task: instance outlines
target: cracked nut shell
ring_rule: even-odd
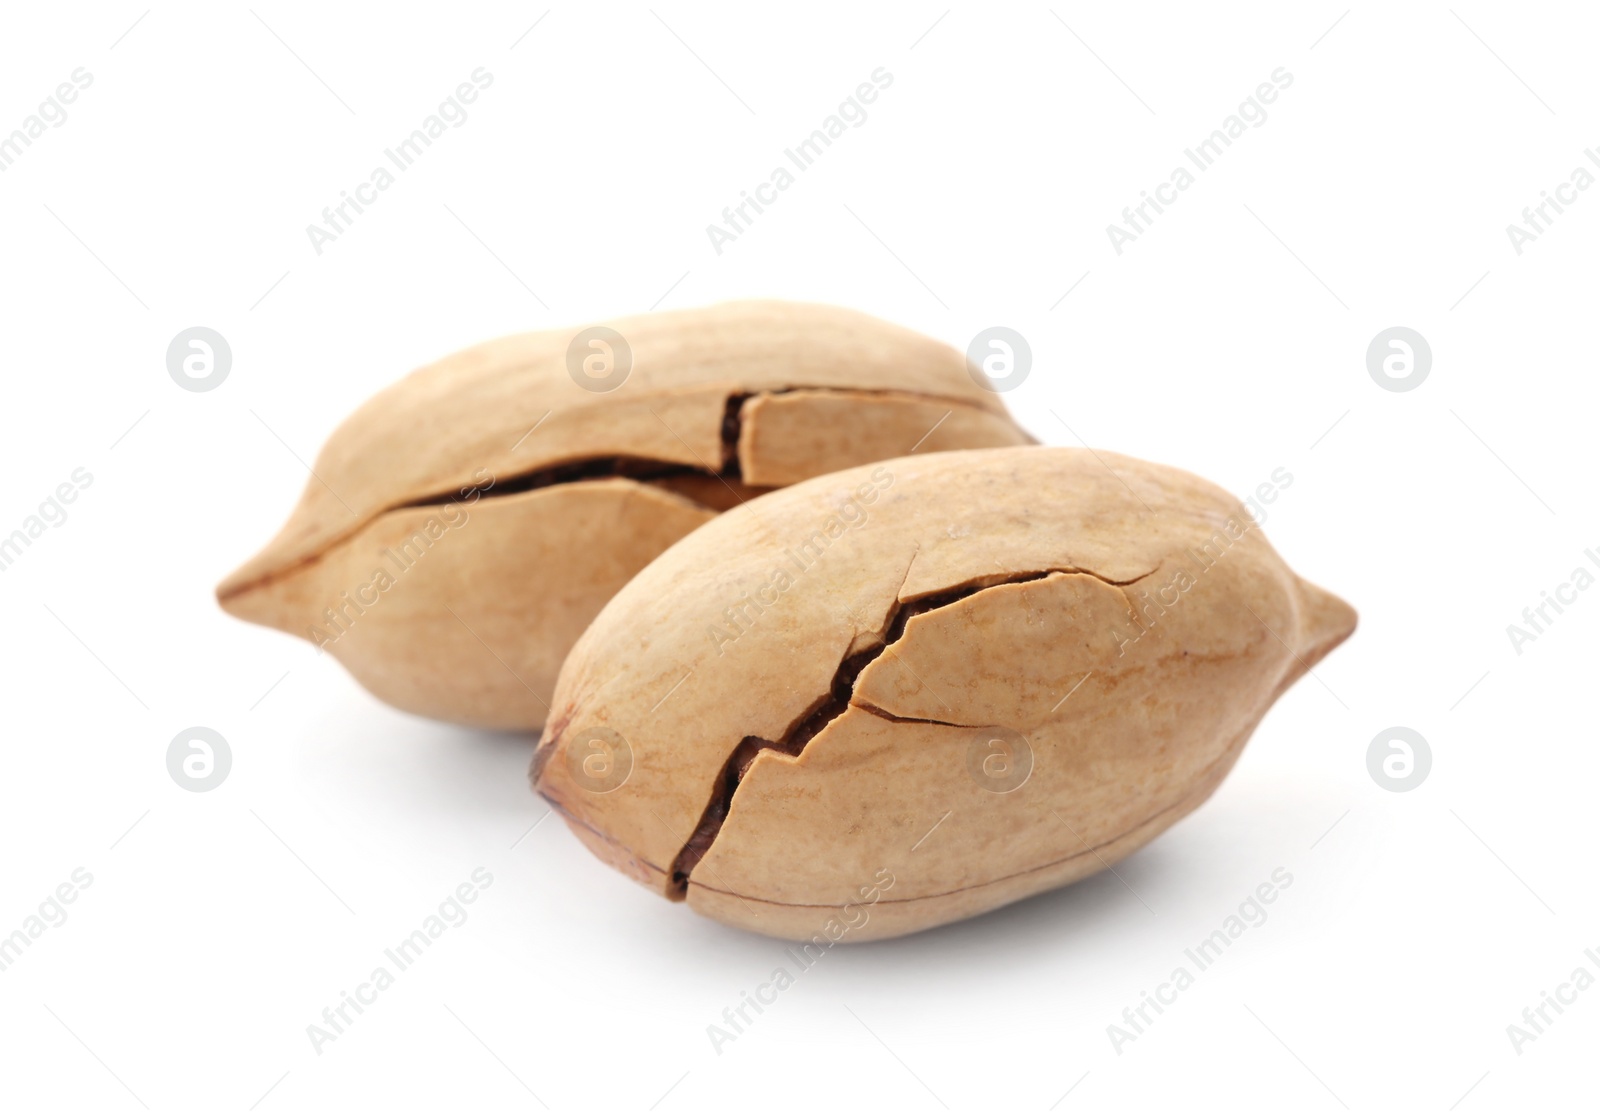
[[[1346,603],[1295,576],[1234,497],[1189,473],[1108,453],[1032,446],[903,458],[817,478],[734,509],[666,550],[612,600],[578,642],[563,669],[531,771],[534,784],[597,855],[651,889],[728,924],[787,938],[886,938],[964,918],[1085,877],[1138,849],[1197,807],[1216,789],[1274,699],[1354,630],[1356,615]]]
[[[524,334],[479,345],[419,370],[370,399],[335,431],[320,454],[301,500],[276,538],[216,589],[228,613],[307,638],[336,656],[374,695],[400,708],[439,719],[500,728],[539,728],[564,655],[611,595],[671,543],[752,495],[838,469],[905,453],[1032,443],[994,395],[977,388],[960,353],[942,343],[853,311],[803,304],[747,302],[614,321],[605,347],[589,344],[594,328]]]

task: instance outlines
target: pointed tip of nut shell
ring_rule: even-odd
[[[292,600],[296,574],[311,565],[304,562],[285,566],[276,561],[276,539],[218,582],[213,592],[218,605],[227,614],[248,622],[293,632],[301,632],[293,620],[296,616],[284,593],[289,590],[288,598]]]
[[[1309,669],[1349,638],[1357,627],[1359,619],[1357,611],[1341,598],[1308,581],[1297,577],[1300,593],[1300,607],[1303,612],[1297,656]]]

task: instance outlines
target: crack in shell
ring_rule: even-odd
[[[715,777],[708,802],[696,827],[671,864],[666,895],[675,902],[685,899],[692,871],[710,850],[724,824],[740,782],[763,751],[772,751],[799,758],[812,740],[852,706],[895,722],[943,723],[894,715],[869,704],[854,702],[853,693],[859,674],[900,641],[911,618],[955,604],[991,587],[1039,582],[1055,574],[1083,574],[1118,588],[1137,582],[1158,571],[1158,567],[1131,580],[1115,581],[1081,569],[1055,569],[1015,574],[1008,577],[980,577],[954,589],[927,595],[910,602],[899,602],[889,620],[881,642],[842,659],[828,692],[792,724],[780,741],[747,736],[739,741]]]
[[[620,478],[659,488],[697,507],[719,513],[779,487],[745,486],[738,451],[745,402],[758,397],[774,397],[799,392],[850,393],[958,402],[969,407],[983,407],[938,394],[899,390],[866,390],[804,385],[794,385],[755,392],[731,392],[725,399],[719,434],[721,460],[717,469],[643,457],[615,455],[572,460],[511,475],[492,484],[492,493],[479,492],[478,500],[493,502],[500,498],[575,482]],[[232,598],[274,583],[322,561],[332,551],[384,515],[402,510],[444,506],[463,499],[462,491],[476,489],[470,484],[381,507],[320,547],[317,551],[228,590],[222,598]],[[720,483],[734,500],[731,504],[709,503],[673,483]]]

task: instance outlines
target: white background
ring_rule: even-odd
[[[0,934],[17,927],[78,866],[94,883],[0,978],[0,1113],[302,1116],[655,1112],[660,1115],[1005,1112],[1101,1115],[1501,1115],[1592,1106],[1600,990],[1587,991],[1519,1057],[1505,1030],[1597,950],[1594,673],[1600,590],[1590,590],[1519,654],[1505,630],[1600,547],[1594,491],[1594,269],[1600,190],[1590,190],[1519,256],[1505,230],[1598,144],[1592,24],[1577,6],[1170,6],[712,5],[341,9],[264,0],[264,4],[9,6],[0,28],[0,131],[15,128],[78,66],[94,83],[0,178],[4,384],[0,536],[82,466],[94,482],[1,578],[6,776],[0,795]],[[1188,468],[1244,495],[1282,466],[1293,475],[1265,529],[1288,562],[1362,612],[1356,636],[1281,700],[1210,803],[1110,874],[948,929],[830,953],[719,1056],[705,1029],[785,961],[782,946],[666,904],[599,864],[554,820],[526,786],[530,740],[433,724],[382,707],[306,643],[224,617],[210,589],[279,528],[326,434],[364,398],[414,367],[489,336],[767,295],[850,305],[964,346],[997,322],[1024,332],[1036,365],[1007,402],[1044,442],[1108,448]],[[495,877],[470,914],[318,1057],[305,1031],[478,866]],[[720,256],[705,229],[879,66],[895,80],[855,127]],[[479,66],[494,82],[453,129],[320,256],[304,231]],[[1279,66],[1294,83],[1248,132],[1121,256],[1105,231]],[[1116,1053],[1106,1031],[1279,866],[1294,886],[1136,1042]],[[216,728],[233,747],[233,772],[214,792],[186,793],[166,773],[168,741],[193,724]],[[1416,729],[1432,745],[1433,771],[1415,792],[1387,793],[1367,773],[1368,742],[1394,724]],[[167,376],[168,341],[198,323],[230,340],[234,367],[218,390],[191,394]],[[1414,392],[1385,392],[1366,371],[1368,342],[1399,323],[1432,343],[1432,374]]]

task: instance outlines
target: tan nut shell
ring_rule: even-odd
[[[568,350],[576,329],[525,334],[482,344],[419,370],[370,399],[338,428],[323,448],[300,502],[276,538],[217,588],[218,601],[231,614],[308,638],[335,655],[373,694],[398,707],[432,717],[491,727],[540,727],[565,652],[613,593],[670,543],[752,494],[841,468],[910,452],[1030,443],[995,397],[974,384],[962,355],[945,344],[855,312],[805,304],[747,302],[614,321],[632,351],[632,369],[621,386],[603,394],[580,386],[568,372]],[[616,458],[681,472],[650,481],[621,477],[580,478],[516,492],[516,481],[538,473]],[[729,399],[742,399],[735,447],[723,447]],[[724,470],[729,451],[738,469]]]
[[[611,601],[575,646],[562,672],[532,772],[535,784],[596,854],[647,886],[728,924],[788,938],[885,938],[960,919],[1090,875],[1142,846],[1199,805],[1217,787],[1275,697],[1354,630],[1352,608],[1291,573],[1234,497],[1188,473],[1105,452],[1033,447],[926,455],[834,473],[752,501],[686,537],[657,558]],[[599,730],[618,733],[631,751],[625,782],[604,778]],[[752,756],[717,830],[716,790],[739,744]],[[838,702],[814,715],[850,654],[859,673]],[[1023,752],[992,727],[1020,733],[1031,750],[1031,772]],[[691,834],[710,846],[698,863],[684,857]]]

